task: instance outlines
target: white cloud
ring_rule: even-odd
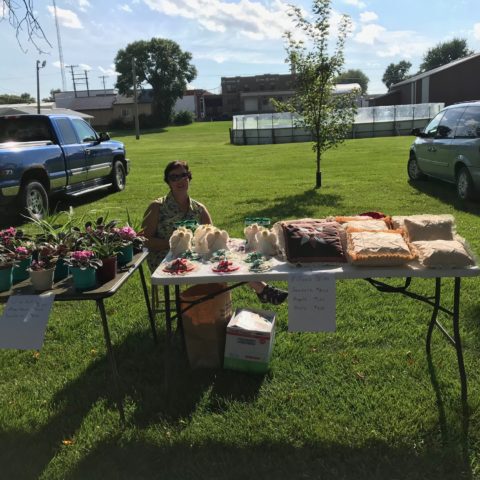
[[[363,1],[359,0],[344,0],[344,1],[346,4],[355,6],[361,9],[366,7],[366,5]]]
[[[89,1],[90,0],[78,0],[78,5],[81,11],[85,11],[92,6],[91,5]]]
[[[104,75],[111,76],[116,76],[119,74],[115,71],[114,66],[115,65],[111,65],[111,66],[107,68],[103,68],[102,66],[98,66],[98,70]]]
[[[56,9],[59,22],[62,26],[69,28],[76,29],[83,29],[83,26],[78,17],[76,13],[70,10],[64,9],[57,7]],[[51,15],[54,17],[55,11],[53,6],[47,6],[48,9]]]
[[[284,32],[293,28],[292,20],[287,16],[288,4],[282,0],[272,0],[268,5],[252,0],[242,0],[238,3],[234,3],[224,0],[144,0],[146,5],[153,10],[169,16],[176,16],[198,22],[201,27],[208,31],[226,33],[230,35],[238,34],[254,40],[269,40],[281,38]]]
[[[362,23],[366,23],[377,20],[378,19],[378,15],[374,12],[372,11],[367,11],[360,13],[360,20]]]
[[[480,40],[480,23],[475,23],[473,27],[473,34],[475,39]]]
[[[230,62],[266,65],[268,64],[277,65],[283,63],[282,59],[274,56],[269,56],[268,53],[247,51],[243,50],[219,50],[209,49],[207,52],[193,53],[194,60],[204,59],[213,61],[216,63],[221,64],[226,62]]]
[[[86,64],[83,64],[81,63],[77,66],[83,71],[88,71],[92,70],[92,67],[90,65]]]
[[[119,9],[128,13],[131,13],[132,11],[131,7],[127,4],[124,4],[119,6]]]
[[[57,68],[61,68],[61,66],[60,61],[55,61],[50,64]]]
[[[361,30],[355,35],[354,39],[359,43],[373,45],[381,36],[386,30],[385,28],[377,24],[369,24],[361,27]]]

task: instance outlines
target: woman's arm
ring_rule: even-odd
[[[158,224],[160,206],[158,202],[152,202],[145,212],[144,217],[142,224],[143,232],[146,239],[145,245],[149,250],[154,251],[158,251],[169,250],[169,239],[161,239],[155,236]]]
[[[201,205],[202,207],[200,218],[200,223],[203,224],[213,224],[211,217],[207,209],[204,205]]]

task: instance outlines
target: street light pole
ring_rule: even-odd
[[[41,64],[40,60],[36,60],[36,70],[37,90],[37,114],[40,114],[40,90],[39,71],[40,69],[46,67],[46,63],[45,59]]]

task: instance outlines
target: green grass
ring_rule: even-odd
[[[226,371],[190,371],[179,348],[175,351],[170,366],[171,387],[164,391],[165,343],[163,319],[157,318],[161,343],[153,346],[139,280],[136,275],[116,296],[106,302],[115,352],[125,393],[127,425],[122,429],[112,397],[109,369],[99,316],[93,303],[55,303],[41,352],[0,351],[0,477],[56,479],[137,478],[193,479],[198,478],[439,479],[480,478],[479,282],[476,278],[462,281],[461,328],[469,386],[469,431],[466,439],[462,429],[462,409],[455,351],[436,330],[432,344],[433,367],[429,367],[424,344],[430,309],[407,298],[378,293],[363,281],[337,282],[337,331],[333,334],[292,334],[287,331],[287,306],[278,307],[277,335],[269,374],[261,377]],[[277,219],[382,210],[386,214],[453,213],[460,232],[479,253],[479,204],[459,204],[453,187],[432,181],[413,187],[406,180],[406,161],[411,138],[404,137],[351,140],[324,156],[322,167],[324,187],[314,191],[315,166],[310,144],[298,144],[239,147],[228,144],[228,122],[171,128],[159,133],[122,137],[133,166],[124,192],[75,200],[75,212],[92,217],[101,212],[125,220],[127,206],[131,216],[139,221],[150,200],[167,193],[161,176],[166,163],[174,159],[188,159],[193,171],[191,195],[207,205],[216,224],[241,237],[245,216],[266,216]],[[233,291],[234,306],[260,306],[250,291],[244,288]],[[433,280],[413,280],[413,290],[433,294]],[[451,295],[443,299],[451,307]]]

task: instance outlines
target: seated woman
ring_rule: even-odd
[[[175,229],[175,222],[190,220],[195,220],[200,224],[212,224],[212,219],[206,207],[199,202],[189,197],[188,191],[192,175],[186,161],[171,161],[164,170],[164,179],[170,190],[168,194],[153,201],[149,206],[144,216],[143,225],[144,235],[147,239],[146,244],[150,252],[147,260],[150,270],[154,271],[169,251],[169,239]],[[284,302],[289,294],[285,291],[261,282],[250,282],[249,285],[253,288],[261,302],[278,305]]]

